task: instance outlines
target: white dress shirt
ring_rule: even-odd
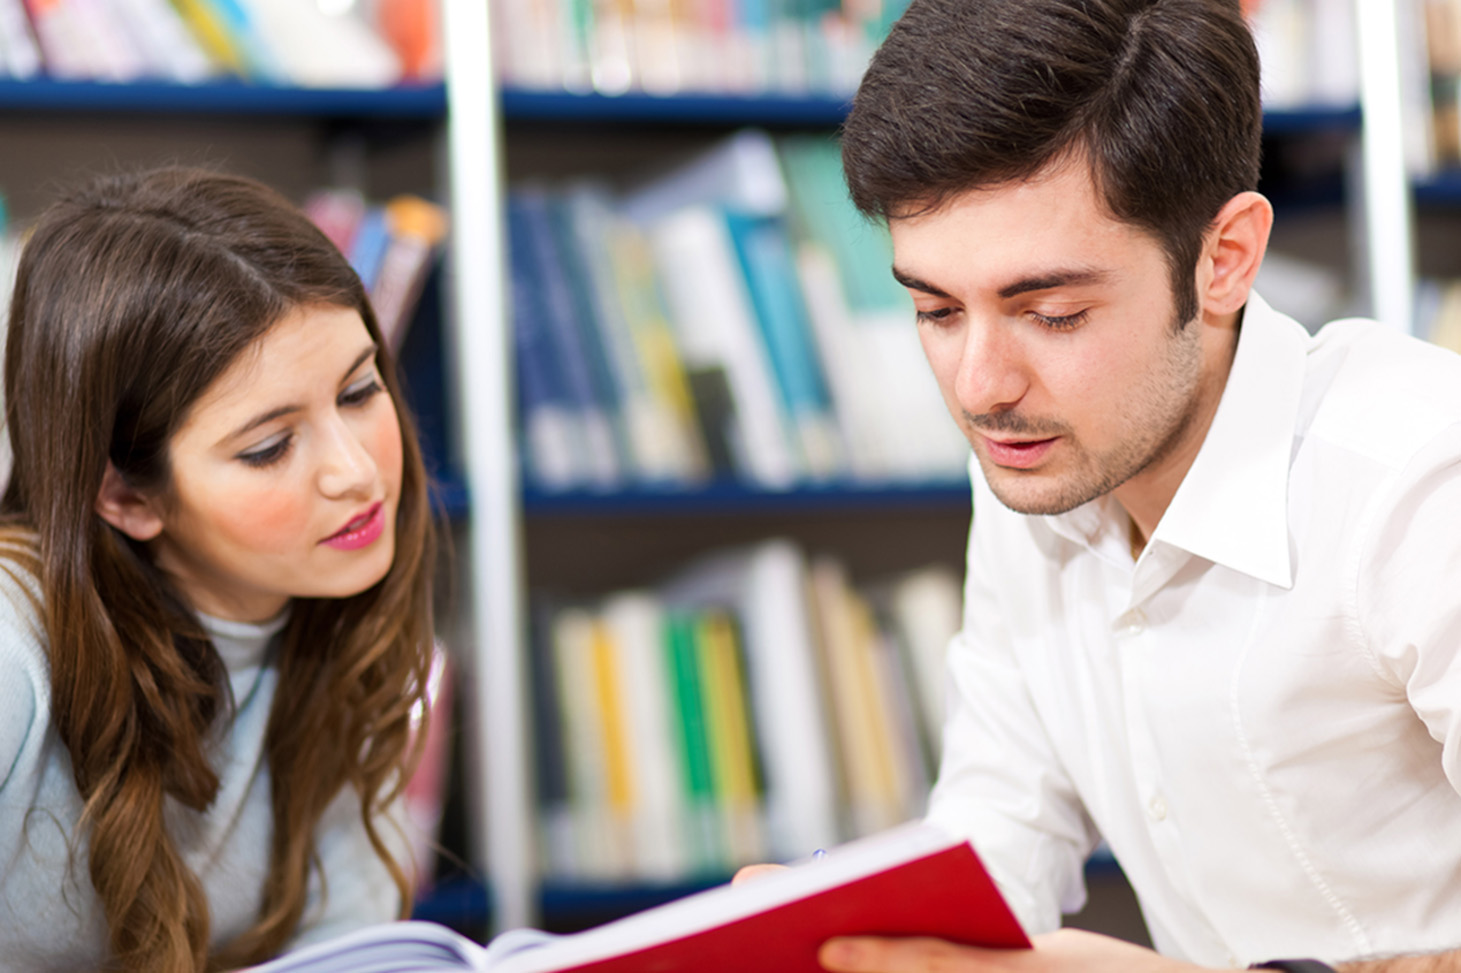
[[[1031,933],[1052,929],[1083,900],[1082,862],[1103,835],[1135,888],[1158,950],[1218,967],[1292,955],[1337,959],[1461,947],[1461,357],[1364,321],[1335,322],[1314,337],[1254,296],[1248,304],[1227,388],[1199,454],[1138,561],[1132,563],[1126,512],[1108,496],[1056,517],[1018,515],[999,504],[973,464],[974,506],[963,629],[950,647],[951,707],[929,818],[969,837]]]

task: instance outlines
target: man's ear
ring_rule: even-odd
[[[1252,191],[1237,194],[1220,210],[1206,236],[1202,260],[1199,266],[1199,301],[1207,312],[1220,315],[1235,312],[1245,304],[1266,250],[1273,219],[1272,206],[1264,196]]]
[[[108,462],[95,505],[96,512],[107,522],[136,541],[150,541],[161,533],[165,524],[158,515],[151,500],[127,484],[119,472]]]

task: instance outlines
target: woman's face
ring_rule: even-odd
[[[156,505],[162,531],[149,543],[156,562],[198,611],[233,620],[262,621],[276,616],[293,597],[348,597],[371,587],[387,574],[394,556],[394,530],[402,476],[401,430],[394,405],[376,367],[376,347],[357,310],[316,305],[291,310],[200,397],[170,445],[171,484],[168,498]]]

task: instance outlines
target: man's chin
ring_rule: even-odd
[[[1100,496],[1100,492],[1082,488],[1082,484],[1063,481],[1061,477],[1035,472],[1012,471],[997,467],[993,469],[981,459],[983,473],[991,491],[1002,504],[1014,512],[1030,515],[1049,516],[1066,513]]]

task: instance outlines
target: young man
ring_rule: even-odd
[[[926,941],[836,940],[823,949],[824,964],[836,971],[1182,971],[1316,956],[1348,973],[1456,973],[1461,967],[1461,359],[1368,322],[1335,323],[1314,339],[1249,291],[1266,246],[1272,209],[1256,191],[1261,120],[1257,57],[1236,0],[915,0],[867,71],[843,137],[846,175],[858,207],[890,224],[895,274],[913,296],[926,355],[977,461],[964,628],[950,650],[953,708],[930,818],[970,837],[1037,943],[1034,952],[997,953]],[[1103,835],[1138,893],[1159,953],[1057,926],[1083,897],[1082,863]],[[1295,960],[1277,968],[1328,970],[1319,960]]]

